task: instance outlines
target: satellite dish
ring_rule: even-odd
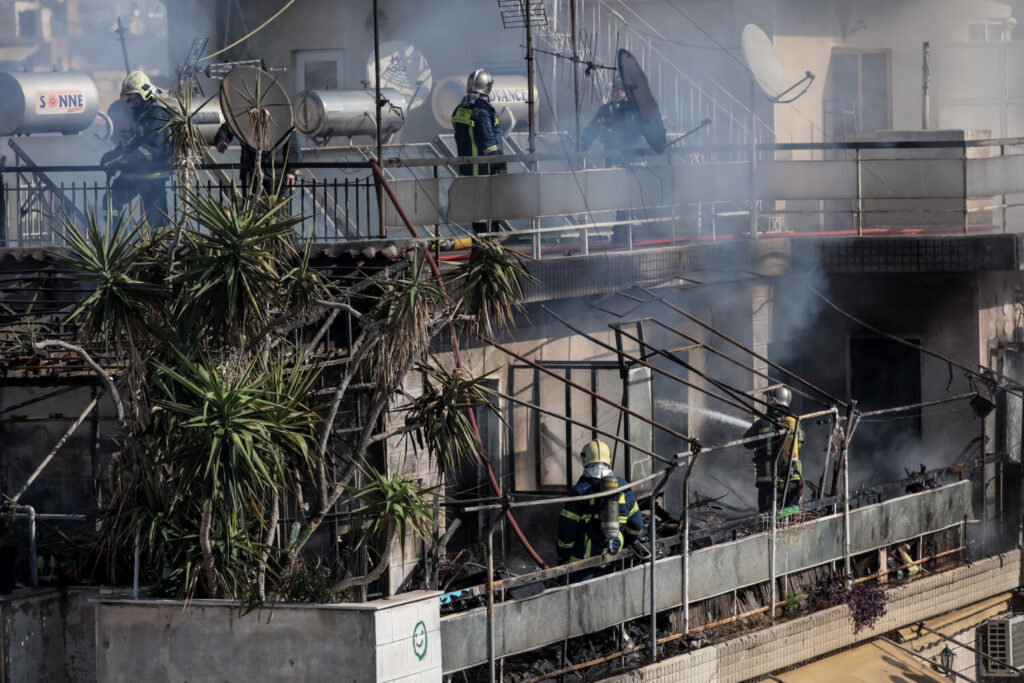
[[[409,110],[415,109],[424,103],[431,92],[432,82],[431,71],[427,61],[420,51],[410,44],[399,41],[388,41],[380,44],[380,68],[381,88],[391,88],[402,94]],[[375,69],[374,54],[371,52],[367,59],[368,80],[373,84],[375,77]]]
[[[628,99],[637,110],[637,118],[642,132],[652,150],[658,153],[664,152],[666,145],[666,132],[658,104],[652,92],[646,76],[633,54],[625,49],[619,49],[617,56],[618,72]]]
[[[290,133],[293,126],[291,105],[285,90],[273,76],[262,69],[252,66],[235,66],[223,79],[219,92],[220,109],[232,133],[250,147],[267,153],[280,145]],[[266,110],[270,116],[268,135],[261,141],[254,137],[249,112],[256,107]]]
[[[778,98],[784,93],[784,84],[781,64],[771,40],[761,28],[754,24],[748,24],[742,29],[741,40],[741,46],[744,60],[755,82],[765,95],[773,100]]]

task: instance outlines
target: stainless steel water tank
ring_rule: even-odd
[[[8,135],[38,133],[76,133],[84,130],[92,124],[97,112],[98,102],[98,92],[94,81],[89,75],[78,72],[27,72],[23,73],[0,73],[0,135]]]
[[[305,136],[312,138],[348,137],[360,135],[376,136],[374,90],[366,90],[337,91],[327,90],[305,91],[298,96],[293,107],[293,115],[296,129]],[[381,110],[381,132],[384,137],[394,134],[404,126],[405,100],[399,91],[383,87],[380,94],[394,106],[385,103]]]
[[[500,119],[505,133],[510,132],[515,125],[521,123],[525,126],[528,119],[528,79],[522,76],[494,75],[494,82],[489,99]],[[449,76],[435,83],[431,96],[431,108],[438,125],[446,129],[452,129],[451,115],[465,94],[467,76]],[[534,101],[538,100],[538,90],[534,87]]]

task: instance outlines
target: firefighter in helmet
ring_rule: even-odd
[[[799,451],[805,437],[804,430],[799,426],[797,418],[790,409],[793,394],[786,386],[778,386],[766,392],[768,406],[766,416],[755,421],[745,434],[745,438],[775,434],[767,438],[745,444],[748,449],[754,450],[754,458],[759,512],[768,512],[772,506],[773,487],[776,492],[777,509],[800,504],[802,493],[802,464],[799,458]]]
[[[172,117],[156,96],[156,90],[147,75],[141,71],[132,71],[123,81],[120,97],[131,106],[131,120],[121,139],[119,146],[103,155],[101,162],[109,175],[119,174],[111,183],[110,202],[113,215],[119,215],[123,206],[130,203],[136,196],[140,197],[147,222],[152,226],[166,224],[168,214],[166,185],[170,175],[172,156],[169,123]]]
[[[566,503],[561,511],[558,527],[557,553],[559,562],[576,561],[604,553],[614,553],[635,543],[644,530],[644,521],[632,490],[627,490],[599,498],[573,500]],[[583,496],[627,485],[626,481],[612,473],[610,448],[604,441],[594,439],[582,448],[581,456],[584,467],[583,474],[571,491],[571,496]]]
[[[490,156],[503,154],[502,132],[499,120],[489,98],[493,85],[493,77],[485,69],[475,69],[468,78],[465,95],[454,111],[451,118],[454,130],[454,135],[459,156]],[[468,176],[501,174],[506,173],[507,168],[504,162],[487,164],[459,164],[459,175]],[[478,234],[487,232],[488,226],[483,220],[472,222],[474,233]],[[499,229],[498,221],[492,221],[491,232]]]

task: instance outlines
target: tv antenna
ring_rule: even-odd
[[[528,142],[528,152],[532,155],[535,151],[535,127],[534,66],[533,29],[548,26],[548,18],[544,4],[544,0],[497,0],[504,28],[524,28],[526,35],[526,54],[528,77],[528,121],[529,125]]]
[[[194,96],[203,96],[204,93],[197,77],[199,72],[197,65],[204,53],[209,37],[195,37],[184,62],[178,66],[178,92],[182,94],[189,92]]]

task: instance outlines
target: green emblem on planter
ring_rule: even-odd
[[[427,631],[424,623],[421,619],[415,626],[412,640],[413,642],[414,653],[420,661],[424,658],[427,652]]]

